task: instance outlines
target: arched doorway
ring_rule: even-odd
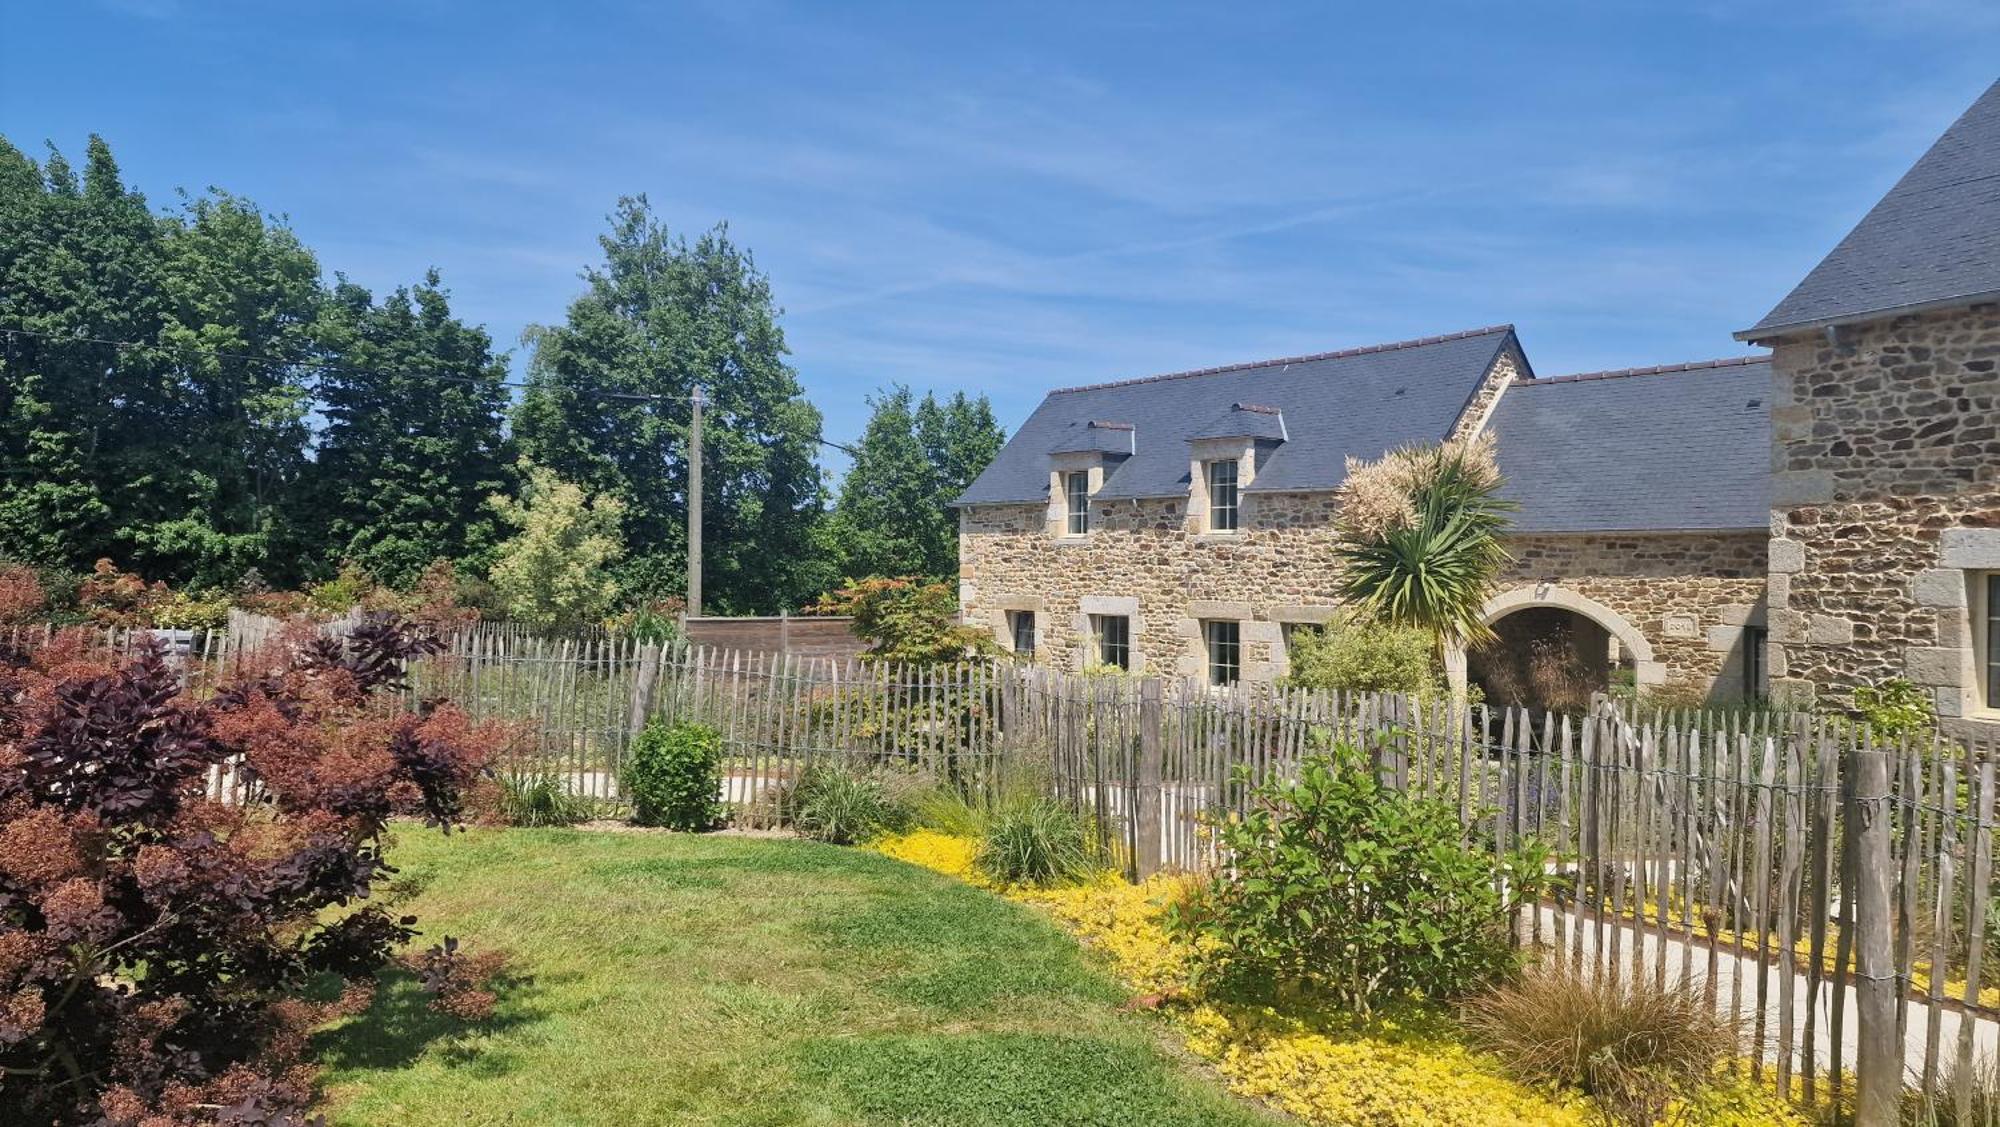
[[[1511,590],[1489,601],[1482,615],[1498,636],[1495,642],[1468,655],[1469,679],[1481,686],[1489,702],[1573,712],[1585,707],[1592,695],[1620,686],[1660,684],[1665,678],[1665,667],[1654,660],[1651,644],[1629,621],[1602,604],[1551,583]]]

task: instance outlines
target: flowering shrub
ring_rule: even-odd
[[[389,817],[405,809],[447,828],[460,817],[464,794],[491,749],[493,734],[442,702],[405,715],[376,706],[376,694],[403,689],[400,662],[430,646],[399,625],[376,622],[343,639],[320,639],[288,658],[273,657],[205,700],[193,700],[156,651],[107,667],[88,658],[82,639],[63,637],[38,652],[0,654],[0,1122],[168,1126],[205,1122],[292,1123],[310,1098],[313,1070],[303,1063],[308,1033],[333,1016],[366,1008],[371,977],[412,934],[415,921],[360,902],[390,874],[382,844]],[[422,968],[435,998],[450,1011],[477,1016],[483,1007],[478,977],[492,960],[459,961],[450,945]],[[254,783],[264,801],[227,807],[205,798],[209,771],[233,759]],[[306,984],[328,974],[348,983],[335,1002],[305,1001]]]

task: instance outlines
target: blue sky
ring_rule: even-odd
[[[988,393],[1011,430],[1049,387],[1407,338],[1513,321],[1541,375],[1739,354],[1728,334],[1759,319],[2000,71],[2000,5],[1987,0],[1781,4],[1128,5],[460,3],[203,3],[190,0],[0,0],[0,133],[33,152],[47,139],[76,154],[92,130],[110,139],[130,181],[164,204],[176,187],[224,186],[288,217],[325,266],[380,290],[440,267],[460,311],[511,345],[525,324],[559,319],[617,195],[645,191],[668,224],[690,234],[724,218],[773,279],[797,368],[836,440],[860,430],[868,392],[889,382]]]

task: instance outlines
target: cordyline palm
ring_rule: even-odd
[[[1351,466],[1347,503],[1343,505],[1340,557],[1345,569],[1341,587],[1346,598],[1377,619],[1423,629],[1438,638],[1454,697],[1464,695],[1464,650],[1494,637],[1481,612],[1509,558],[1501,540],[1516,504],[1496,496],[1501,480],[1493,464],[1490,442],[1397,451],[1374,465]]]

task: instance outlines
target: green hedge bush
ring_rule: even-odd
[[[1274,780],[1256,789],[1247,815],[1218,825],[1218,838],[1232,863],[1194,903],[1170,911],[1170,926],[1205,951],[1197,970],[1204,982],[1247,997],[1308,993],[1362,1012],[1393,1001],[1457,999],[1501,979],[1516,967],[1506,928],[1506,906],[1497,887],[1503,877],[1524,896],[1540,886],[1543,857],[1527,852],[1505,860],[1463,842],[1455,806],[1441,800],[1416,796],[1380,784],[1367,755],[1349,745],[1302,761],[1297,778]]]
[[[656,721],[648,725],[634,745],[624,784],[635,806],[635,820],[638,824],[690,831],[704,831],[718,827],[725,818],[721,799],[723,744],[719,731],[702,723],[682,722],[668,726]]]

